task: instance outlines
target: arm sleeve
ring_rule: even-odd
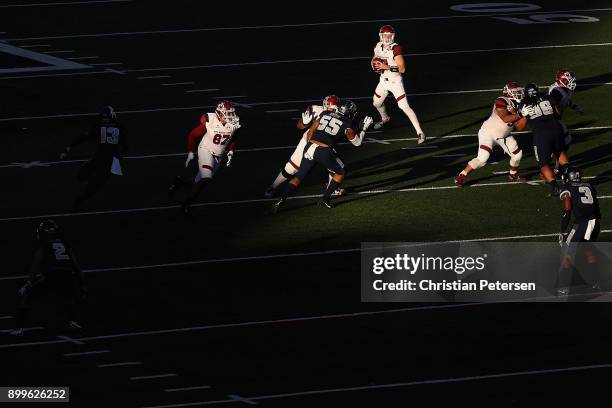
[[[392,49],[394,57],[398,55],[402,55],[403,54],[402,49],[402,47],[398,44],[396,44]]]
[[[206,115],[203,115],[201,119],[200,124],[196,128],[192,129],[188,136],[187,151],[191,152],[195,151],[195,142],[196,138],[201,137],[206,133]]]

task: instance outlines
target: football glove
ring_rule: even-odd
[[[235,151],[231,150],[227,153],[227,158],[226,167],[229,167],[231,164],[233,158],[234,152]]]
[[[70,145],[69,147],[68,145],[63,152],[61,152],[59,156],[60,160],[64,160],[67,156],[71,149]]]
[[[521,108],[520,113],[522,117],[526,117],[529,118],[530,116],[531,115],[535,113],[535,111],[533,107],[525,105]]]
[[[309,125],[312,120],[312,115],[310,112],[306,111],[302,113],[302,123],[305,125]]]
[[[562,247],[566,244],[565,241],[565,237],[563,233],[559,233],[558,236],[558,240],[560,247]]]
[[[363,126],[362,130],[365,132],[371,126],[373,122],[373,118],[372,117],[366,116],[363,120]]]
[[[187,158],[185,162],[185,167],[188,167],[190,162],[194,159],[194,154],[193,152],[189,152],[187,156]]]

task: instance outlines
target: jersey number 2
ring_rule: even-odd
[[[66,260],[70,259],[68,255],[66,253],[66,249],[64,245],[61,243],[57,242],[52,245],[54,252],[56,260]]]

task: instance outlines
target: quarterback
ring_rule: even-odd
[[[379,35],[380,41],[374,46],[374,54],[371,61],[371,67],[375,72],[380,74],[380,80],[374,92],[373,100],[373,104],[381,116],[381,120],[374,125],[374,129],[379,129],[385,124],[389,122],[390,118],[386,111],[384,102],[389,92],[394,96],[399,108],[406,114],[413,126],[417,134],[419,145],[425,141],[425,135],[421,127],[416,114],[408,103],[403,83],[402,75],[405,71],[405,62],[400,45],[394,42],[395,32],[394,28],[389,25],[383,25],[379,31]]]

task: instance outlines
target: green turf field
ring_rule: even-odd
[[[575,138],[568,157],[597,188],[602,212],[602,241],[612,240],[612,98],[612,10],[609,3],[539,2],[541,10],[511,14],[518,19],[548,13],[591,16],[596,22],[516,24],[499,19],[507,13],[462,13],[448,9],[454,2],[432,2],[415,7],[397,4],[376,12],[331,4],[327,15],[297,14],[268,5],[249,13],[189,1],[175,7],[145,6],[141,0],[90,5],[40,6],[34,14],[21,7],[1,7],[0,39],[13,46],[89,65],[83,70],[4,73],[0,65],[0,133],[4,141],[0,156],[2,187],[0,254],[2,260],[0,314],[10,314],[29,262],[33,225],[51,215],[65,228],[90,284],[88,335],[277,319],[295,316],[378,310],[380,305],[359,304],[359,249],[362,242],[387,241],[423,242],[486,239],[556,241],[562,204],[539,179],[529,131],[515,135],[524,153],[520,172],[532,181],[524,184],[507,183],[508,158],[496,147],[488,164],[470,175],[466,189],[454,188],[453,178],[477,152],[477,133],[505,82],[514,81],[549,86],[558,68],[571,68],[579,80],[573,100],[587,111],[583,117],[568,108],[563,119]],[[386,104],[393,121],[356,148],[346,142],[338,150],[347,167],[346,196],[336,200],[332,211],[316,205],[327,175],[315,170],[278,214],[268,215],[273,201],[262,194],[284,166],[302,134],[295,127],[300,110],[332,93],[355,100],[360,110],[378,118],[370,100],[379,78],[368,67],[379,26],[389,20],[406,55],[407,73],[403,76],[408,98],[428,138],[425,144],[416,145],[416,133],[390,96]],[[479,329],[466,336],[452,323],[456,317],[433,313],[437,323],[387,318],[383,323],[365,320],[329,337],[349,345],[346,353],[334,360],[335,347],[317,342],[317,334],[340,327],[320,327],[283,334],[277,345],[281,354],[303,343],[317,344],[310,356],[286,364],[277,362],[251,385],[252,370],[233,375],[220,357],[196,361],[220,368],[219,377],[209,373],[205,379],[224,390],[213,398],[225,399],[236,385],[255,395],[378,382],[475,375],[464,368],[479,351],[460,349],[449,369],[408,370],[411,375],[399,375],[411,359],[401,359],[386,373],[369,378],[367,364],[355,364],[355,379],[326,375],[316,381],[318,366],[297,385],[277,374],[316,358],[318,346],[344,376],[351,370],[344,363],[358,348],[358,338],[367,338],[369,347],[394,323],[393,336],[402,336],[417,326],[430,333],[413,344],[422,346],[448,334],[459,342],[491,334],[466,314],[460,318]],[[221,168],[194,208],[194,219],[184,219],[179,207],[186,190],[169,199],[166,188],[177,173],[192,178],[196,168],[183,169],[187,134],[222,96],[238,104],[242,127],[232,166]],[[76,181],[77,170],[92,154],[94,145],[81,145],[63,162],[58,157],[63,148],[89,127],[101,105],[112,104],[131,133],[123,177],[114,177],[81,213],[71,213],[72,202],[82,187]],[[196,347],[181,338],[136,344],[108,341],[123,352],[156,353],[160,344]],[[263,365],[275,346],[258,355],[254,345],[227,359],[241,367],[244,359]],[[526,358],[508,366],[505,357],[493,356],[482,363],[495,371],[532,369]],[[558,345],[579,365],[602,361],[579,354],[571,344]],[[190,354],[161,354],[159,364],[189,365]],[[509,329],[507,321],[500,321],[490,330],[518,339],[525,328]],[[524,345],[513,352],[523,357],[547,348],[544,339],[535,351]],[[202,333],[196,339],[223,348],[223,336],[210,340]],[[556,311],[538,307],[540,323],[555,315]],[[492,322],[500,316],[496,308],[479,316]],[[580,327],[575,309],[570,311],[578,328],[599,333],[600,327]],[[550,321],[550,332],[563,337],[565,329]],[[131,391],[117,383],[125,395],[147,395],[148,390]],[[138,404],[175,401],[134,397]],[[524,317],[525,309],[515,308],[507,319]],[[61,340],[53,351],[67,352],[71,345]],[[265,342],[266,334],[256,332],[252,343]],[[239,348],[241,334],[235,333],[229,343]],[[82,397],[98,394],[85,386]],[[608,310],[596,309],[594,315],[609,316]],[[414,366],[426,367],[428,362],[418,359]],[[32,341],[52,341],[41,334]],[[328,287],[318,284],[331,275]],[[381,374],[384,363],[373,363]],[[505,341],[499,333],[492,340]]]

